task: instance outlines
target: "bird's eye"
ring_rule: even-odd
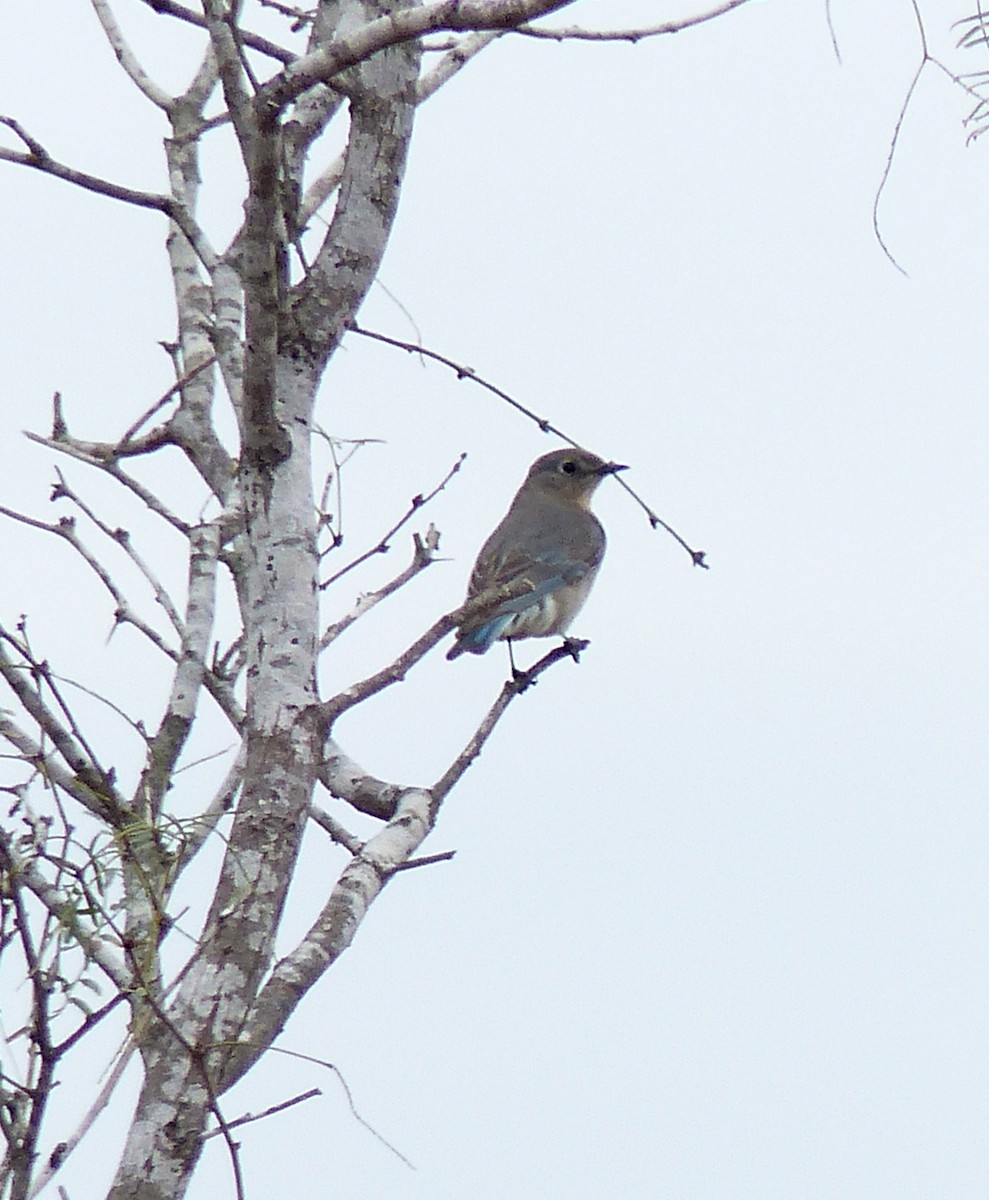
[[[567,475],[574,475],[577,470],[577,465],[573,460],[567,459],[562,462],[560,466],[560,470]]]

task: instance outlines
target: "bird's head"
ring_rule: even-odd
[[[542,456],[532,464],[526,480],[526,486],[565,501],[586,507],[600,482],[606,476],[626,469],[625,465],[606,461],[587,451],[575,447],[551,452]]]

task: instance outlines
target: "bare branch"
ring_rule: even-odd
[[[228,21],[224,0],[203,0],[204,25],[208,29],[228,110],[247,163],[253,135],[256,131],[250,107],[250,96],[244,81],[244,62],[239,51],[232,21]]]
[[[188,213],[169,196],[133,189],[70,167],[54,159],[37,140],[30,136],[14,118],[0,115],[0,125],[10,128],[28,148],[26,153],[0,146],[0,159],[31,168],[87,190],[139,207],[160,211],[175,222],[208,268],[216,263],[216,256],[204,235]]]
[[[924,56],[917,67],[904,97],[899,114],[896,119],[887,152],[887,156],[879,183],[873,197],[872,222],[875,237],[883,253],[889,261],[905,278],[909,274],[894,256],[883,236],[880,224],[879,213],[880,205],[889,179],[906,115],[912,99],[928,61],[925,50]]]
[[[938,69],[953,83],[978,102],[980,107],[967,117],[966,124],[976,118],[984,102],[977,88],[968,83],[966,77],[953,72],[942,62],[931,54],[922,12],[916,0],[909,0],[917,29],[920,51],[920,59],[906,91],[897,116],[888,148],[887,157],[873,200],[872,219],[874,234],[884,254],[893,266],[905,277],[909,274],[894,256],[882,234],[879,215],[881,202],[889,180],[906,118],[918,86],[926,68],[930,65]],[[969,134],[969,143],[980,134],[977,130],[974,135]]]
[[[90,0],[110,45],[119,63],[134,84],[151,103],[168,112],[174,102],[172,97],[152,79],[138,59],[124,37],[111,8],[108,0]]]
[[[330,82],[342,71],[391,46],[417,39],[428,33],[515,29],[528,22],[567,6],[574,0],[436,0],[418,7],[397,9],[297,59],[261,90],[259,100],[280,110],[313,85]]]
[[[415,102],[417,107],[437,92],[439,88],[455,76],[470,60],[503,35],[505,31],[498,30],[474,34],[458,40],[445,54],[442,60],[430,71],[417,81]],[[308,187],[299,208],[299,225],[304,226],[339,186],[343,173],[344,158],[341,154],[319,174]]]
[[[721,4],[700,14],[654,25],[637,27],[621,30],[590,30],[578,27],[554,28],[526,25],[518,26],[514,32],[531,37],[556,41],[573,40],[600,42],[622,41],[632,43],[677,32],[710,21],[746,4],[750,0],[724,0]]]
[[[458,624],[462,611],[458,609],[441,617],[419,638],[391,663],[373,675],[338,693],[321,706],[321,712],[329,730],[338,717],[351,708],[388,687],[403,680],[408,672],[417,662]]]
[[[204,29],[208,29],[208,23],[202,14],[187,8],[173,0],[141,0],[157,13],[175,17],[183,21]],[[290,51],[261,36],[240,28],[238,35],[243,44],[283,63],[291,63],[297,56]]]
[[[563,643],[550,651],[531,668],[506,682],[497,698],[464,748],[444,774],[430,789],[436,810],[470,766],[477,758],[513,699],[534,684],[538,677],[557,662],[569,657],[575,662],[579,661],[579,653],[590,644],[582,640],[564,639]]]
[[[349,130],[340,190],[348,202],[337,205],[317,253],[301,280],[291,290],[292,322],[300,354],[317,370],[322,370],[339,343],[350,320],[354,318],[375,279],[398,208],[401,182],[404,176],[415,115],[415,89],[421,66],[421,51],[417,40],[400,39],[371,61],[357,60],[347,84],[349,97]],[[257,96],[256,111],[270,119],[281,113],[283,105],[273,102],[266,86]],[[382,20],[398,19],[417,8],[404,4]],[[382,12],[393,6],[380,3],[364,6],[363,11]]]
[[[324,744],[322,758],[317,777],[331,795],[346,802],[358,811],[382,820],[390,820],[395,814],[398,804],[408,789],[399,785],[382,780],[370,774],[346,753],[335,739],[327,737]],[[354,854],[363,847],[363,843],[358,843],[355,849],[341,840],[342,844]]]
[[[833,19],[831,0],[825,0],[825,15],[830,39],[837,63],[842,66],[842,58],[838,39]]]
[[[135,443],[139,433],[145,424],[163,408],[173,400],[180,399],[183,389],[192,382],[204,371],[216,363],[216,355],[211,355],[181,377],[130,426],[112,448],[108,446],[107,458],[115,455],[124,456],[132,453],[130,447]],[[98,446],[99,442],[92,445]]]
[[[5,834],[0,830],[0,837],[9,866],[18,879],[73,936],[89,960],[96,964],[119,990],[126,992],[132,987],[132,979],[124,961],[108,940],[96,934],[66,902],[64,894],[49,883],[40,873],[34,863],[19,856],[11,846]]]
[[[12,1126],[6,1129],[8,1149],[4,1164],[10,1168],[12,1178],[11,1196],[13,1200],[26,1195],[32,1165],[36,1155],[42,1119],[52,1094],[56,1056],[53,1051],[51,1024],[50,981],[33,934],[18,875],[7,836],[0,833],[0,865],[4,882],[3,895],[12,907],[14,928],[31,986],[30,1023],[30,1048],[24,1088],[27,1100],[27,1115],[13,1117]],[[47,940],[42,935],[41,946]]]
[[[546,418],[540,416],[500,388],[477,374],[474,368],[460,363],[440,353],[427,348],[418,343],[412,343],[361,327],[353,321],[348,330],[353,333],[437,362],[453,370],[459,380],[468,379],[495,395],[538,426],[541,432],[553,434],[578,449],[580,445]]]
[[[246,746],[242,740],[235,759],[209,804],[194,822],[183,822],[181,847],[172,872],[172,885],[195,857],[212,834],[223,817],[229,815],[233,809],[236,796],[242,785],[246,759]]]
[[[410,506],[400,519],[389,529],[375,545],[329,577],[319,585],[320,590],[325,590],[359,565],[378,554],[386,553],[390,548],[390,539],[411,520],[413,516],[441,492],[460,469],[467,455],[462,453],[443,479],[428,493],[415,495],[410,502]]]
[[[355,1104],[351,1090],[341,1070],[333,1063],[279,1047],[273,1047],[275,1052],[313,1063],[330,1071],[336,1076],[343,1089],[352,1117],[411,1169],[415,1169],[414,1164],[381,1135],[359,1112]]]
[[[135,1051],[135,1044],[129,1039],[121,1050],[106,1082],[72,1134],[60,1142],[51,1153],[32,1185],[28,1200],[36,1199],[88,1133],[97,1119],[107,1107]]]
[[[51,500],[66,499],[73,503],[107,538],[120,547],[145,579],[153,591],[155,599],[165,612],[180,638],[185,635],[185,626],[172,600],[162,582],[134,547],[129,533],[122,528],[111,529],[68,485],[61,471],[56,468],[58,482],[52,490]],[[59,527],[64,527],[61,521]]]
[[[41,744],[33,739],[0,709],[0,736],[17,749],[25,760],[37,769],[42,778],[53,786],[62,790],[95,816],[106,819],[106,802],[102,794],[96,795],[91,787],[44,749]]]
[[[361,595],[351,611],[326,628],[320,640],[320,650],[324,649],[344,631],[384,599],[396,592],[433,562],[439,541],[439,534],[431,524],[424,539],[418,534],[414,534],[414,555],[409,565],[390,581],[377,590]]]
[[[259,0],[261,7],[270,9],[291,20],[291,32],[297,32],[312,24],[315,18],[315,9],[307,10],[281,3],[276,0]]]
[[[456,362],[446,356],[415,343],[408,342],[366,329],[351,321],[350,331],[368,338],[435,361],[454,371],[458,379],[467,379],[501,399],[524,416],[535,423],[542,432],[553,434],[575,448],[582,448],[580,444],[545,418],[540,416],[503,390],[477,374],[473,368]],[[636,502],[646,515],[653,529],[661,528],[672,536],[690,556],[695,566],[707,569],[706,552],[693,549],[674,528],[661,519],[628,483],[624,477],[616,475],[615,479]],[[324,586],[339,576],[333,576]]]
[[[187,537],[190,530],[189,524],[170,511],[156,495],[120,468],[114,460],[94,456],[78,446],[75,440],[67,435],[47,437],[25,430],[25,436],[32,441],[58,451],[77,460],[98,468],[116,480],[138,497],[150,511],[155,513],[181,533]],[[3,510],[16,519],[25,519],[7,510]],[[45,527],[40,522],[38,527]]]
[[[345,867],[324,907],[297,947],[274,967],[257,1000],[239,1040],[238,1054],[231,1059],[227,1081],[228,1086],[242,1076],[276,1037],[303,996],[348,947],[369,908],[398,864],[411,858],[432,827],[432,796],[423,789],[405,789],[394,816]]]
[[[560,657],[573,655],[575,651],[564,642],[564,649],[551,651],[525,675],[523,682],[509,681],[464,750],[432,789],[396,788],[396,804],[387,825],[361,848],[340,876],[324,908],[295,950],[275,966],[257,1001],[241,1039],[243,1054],[231,1060],[227,1086],[239,1079],[283,1027],[299,1001],[348,946],[371,904],[402,863],[408,863],[433,827],[443,800],[479,753],[512,700]],[[336,744],[327,740],[327,758]],[[445,622],[445,617],[429,634]]]
[[[312,1088],[288,1100],[273,1105],[256,1114],[248,1113],[227,1123],[227,1128],[231,1129],[260,1121],[270,1116],[275,1115],[310,1099],[323,1094],[320,1088]],[[218,1136],[223,1131],[219,1129],[212,1129],[203,1134],[203,1141]]]
[[[471,34],[460,39],[446,51],[443,58],[425,75],[417,82],[416,101],[419,105],[432,96],[446,83],[461,71],[468,62],[505,34],[505,30],[494,30]]]
[[[357,854],[363,849],[364,843],[338,822],[329,814],[314,804],[310,809],[310,818],[326,832],[334,842],[342,846],[352,854]]]
[[[29,682],[24,667],[11,660],[1,642],[6,641],[23,653],[23,649],[13,637],[0,627],[0,673],[27,712],[52,743],[69,770],[88,791],[86,807],[117,827],[126,820],[125,802],[111,780],[58,719],[42,699],[37,686]]]
[[[188,738],[205,678],[205,662],[214,623],[216,578],[219,544],[219,526],[215,523],[202,526],[192,532],[190,540],[186,614],[184,622],[175,614],[176,628],[181,630],[182,648],[165,712],[149,745],[147,763],[140,779],[135,797],[136,804],[146,808],[152,821],[159,818],[163,798],[172,782],[177,761]]]
[[[30,526],[53,534],[68,542],[99,579],[114,601],[114,621],[116,625],[129,624],[137,630],[161,653],[177,664],[182,660],[182,651],[170,647],[158,631],[137,615],[102,563],[88,550],[78,537],[73,520],[65,517],[54,526],[0,505],[0,514]],[[206,688],[235,729],[240,729],[243,721],[243,711],[227,682],[213,671],[206,670],[203,678]]]
[[[456,856],[456,851],[446,851],[411,859],[397,865],[392,873],[407,871],[452,860]]]
[[[139,631],[158,649],[169,658],[177,660],[177,651],[168,646],[160,634],[133,611],[126,598],[101,562],[90,552],[77,535],[73,518],[63,518],[56,524],[50,524],[0,506],[0,514],[27,525],[48,532],[65,541],[75,550],[104,586],[114,601],[114,624],[129,624]]]

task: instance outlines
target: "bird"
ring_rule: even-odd
[[[512,641],[524,638],[564,635],[588,595],[607,548],[604,529],[588,505],[603,478],[628,468],[623,464],[609,462],[588,451],[576,447],[549,452],[533,462],[505,517],[484,543],[473,568],[455,642],[445,657],[451,660],[464,653],[484,654],[496,640]]]

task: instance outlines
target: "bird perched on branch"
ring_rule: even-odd
[[[587,597],[607,547],[604,530],[588,506],[594,492],[604,477],[624,469],[624,465],[605,461],[581,448],[548,452],[533,463],[507,514],[481,548],[472,573],[455,643],[446,656],[450,660],[465,652],[482,654],[497,640],[512,640],[564,634]]]

